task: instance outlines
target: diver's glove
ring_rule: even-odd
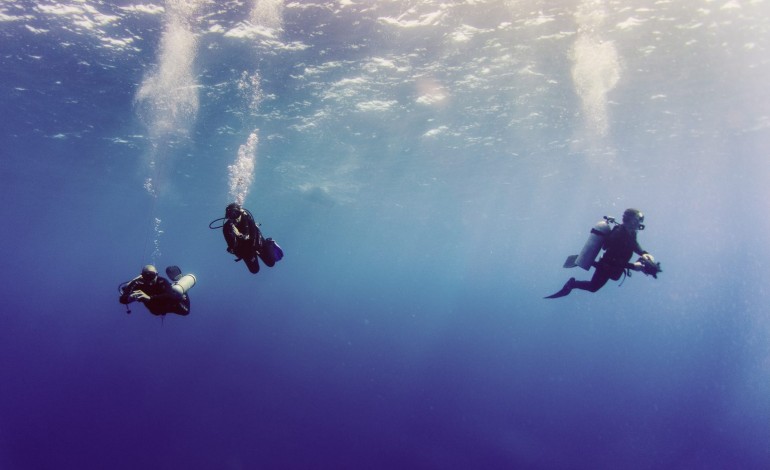
[[[147,295],[147,294],[140,290],[136,290],[130,294],[129,298],[133,300],[134,301],[139,301],[150,300],[150,296]]]

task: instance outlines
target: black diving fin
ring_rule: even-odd
[[[175,266],[169,266],[165,269],[167,277],[173,281],[177,281],[182,275],[182,271],[179,267],[174,265]]]
[[[549,296],[543,297],[546,299],[551,299],[563,297],[569,295],[574,286],[575,278],[570,278],[565,284],[562,289],[555,293]]]

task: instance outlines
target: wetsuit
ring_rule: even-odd
[[[260,269],[258,257],[268,266],[273,267],[276,261],[271,250],[267,248],[265,241],[251,214],[243,210],[239,219],[235,221],[231,219],[227,219],[222,227],[224,236],[228,246],[228,251],[239,258],[244,260],[250,272],[257,273]]]
[[[153,315],[163,315],[167,313],[174,313],[180,315],[188,315],[190,311],[190,300],[186,293],[181,297],[171,288],[172,284],[166,279],[161,276],[157,276],[155,283],[148,283],[140,277],[129,282],[123,290],[119,300],[121,304],[126,304],[130,303],[130,295],[134,292],[140,290],[149,296],[151,299],[144,300],[140,300]]]
[[[641,255],[648,253],[640,247],[636,237],[636,232],[628,229],[622,224],[613,228],[604,243],[603,248],[605,252],[601,259],[596,263],[596,269],[591,281],[574,281],[572,288],[582,289],[592,292],[596,292],[607,283],[609,279],[619,280],[625,269],[634,267],[629,262],[634,253]]]

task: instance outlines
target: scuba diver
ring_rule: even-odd
[[[662,271],[660,264],[655,261],[653,256],[641,248],[636,238],[637,232],[644,229],[644,215],[637,209],[630,208],[624,211],[621,225],[609,216],[595,225],[588,240],[579,255],[573,255],[568,258],[563,267],[568,268],[579,266],[588,271],[592,265],[596,269],[590,281],[578,281],[573,277],[568,280],[561,290],[544,298],[551,299],[567,296],[574,289],[582,289],[593,293],[602,288],[610,279],[617,280],[625,273],[630,277],[630,271],[640,271],[657,279],[657,274]],[[635,263],[629,262],[634,253],[641,255]],[[601,249],[606,250],[598,262],[594,260]],[[617,224],[611,228],[610,224]]]
[[[119,286],[120,297],[119,302],[126,305],[127,313],[131,312],[127,304],[136,301],[142,302],[153,315],[162,316],[168,313],[173,313],[184,316],[190,314],[190,301],[187,291],[195,285],[196,279],[194,275],[190,274],[182,275],[181,270],[176,266],[169,266],[165,272],[174,283],[159,275],[154,265],[145,265],[142,270],[141,275]]]
[[[283,252],[279,245],[271,238],[264,238],[251,213],[236,203],[231,203],[226,207],[225,218],[214,221],[224,220],[222,227],[224,237],[227,243],[227,252],[236,256],[235,262],[243,260],[250,272],[254,274],[258,273],[260,268],[258,259],[261,259],[263,263],[269,267],[273,267],[277,261],[282,260]]]

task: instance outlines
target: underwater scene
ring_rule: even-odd
[[[149,0],[0,0],[0,300],[0,469],[557,469],[770,469],[770,11],[769,0]]]

